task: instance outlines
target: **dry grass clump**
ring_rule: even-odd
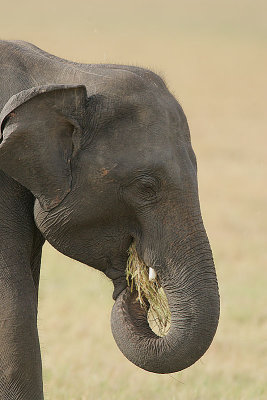
[[[137,252],[135,243],[133,242],[128,250],[129,254],[126,271],[126,277],[128,284],[132,291],[135,286],[138,295],[137,298],[141,305],[148,313],[148,321],[152,330],[160,336],[166,335],[170,327],[171,315],[166,295],[157,278],[151,282],[149,279],[149,268],[139,257]],[[147,300],[149,303],[149,309],[147,306]]]

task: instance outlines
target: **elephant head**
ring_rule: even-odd
[[[101,87],[98,92],[90,93],[90,87],[70,85],[43,86],[22,91],[10,99],[1,113],[2,142],[0,146],[0,168],[35,195],[34,215],[37,226],[47,240],[62,253],[104,272],[114,283],[114,304],[111,320],[112,331],[116,342],[123,353],[133,363],[146,370],[159,373],[168,373],[181,370],[191,365],[201,357],[210,345],[216,330],[219,316],[219,297],[215,270],[211,250],[201,217],[198,193],[196,159],[191,145],[189,129],[182,108],[159,79],[146,79],[126,71],[120,79],[116,79]],[[125,271],[129,247],[134,240],[139,257],[156,271],[167,297],[171,314],[171,328],[166,336],[160,338],[149,327],[146,314],[126,284]]]

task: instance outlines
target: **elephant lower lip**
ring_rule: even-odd
[[[126,278],[124,270],[121,270],[114,268],[112,266],[106,270],[104,272],[107,277],[112,280],[114,287],[113,295],[112,296],[115,301],[117,298],[120,294],[127,286]]]
[[[113,296],[112,294],[113,300],[117,301],[116,300],[123,290],[127,287],[127,283],[125,277],[120,277],[122,278],[118,278],[115,280],[113,280],[114,287]]]

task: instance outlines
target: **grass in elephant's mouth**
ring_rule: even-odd
[[[129,255],[127,263],[126,274],[127,282],[132,291],[135,286],[137,293],[137,301],[139,301],[142,307],[147,311],[149,324],[152,330],[160,336],[165,336],[170,328],[171,315],[166,295],[159,282],[158,279],[151,281],[149,279],[149,268],[139,257],[137,252],[135,243],[133,241],[128,251]],[[147,300],[149,304],[147,308]]]

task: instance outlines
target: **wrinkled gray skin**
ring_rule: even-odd
[[[43,242],[47,240],[62,253],[102,271],[113,281],[115,302],[111,318],[112,332],[119,347],[129,360],[148,371],[166,373],[182,370],[197,361],[209,347],[216,330],[219,314],[219,296],[212,255],[201,217],[198,196],[196,163],[186,119],[181,107],[168,90],[160,77],[148,70],[131,66],[77,64],[50,55],[28,43],[0,41],[0,58],[1,94],[0,100],[2,141],[0,145],[0,293],[0,400],[43,400],[41,362],[36,321],[40,261]],[[139,256],[156,270],[167,296],[171,312],[171,329],[165,337],[159,337],[150,330],[145,313],[135,301],[135,295],[126,288],[125,273],[127,250],[134,239],[136,243]]]

